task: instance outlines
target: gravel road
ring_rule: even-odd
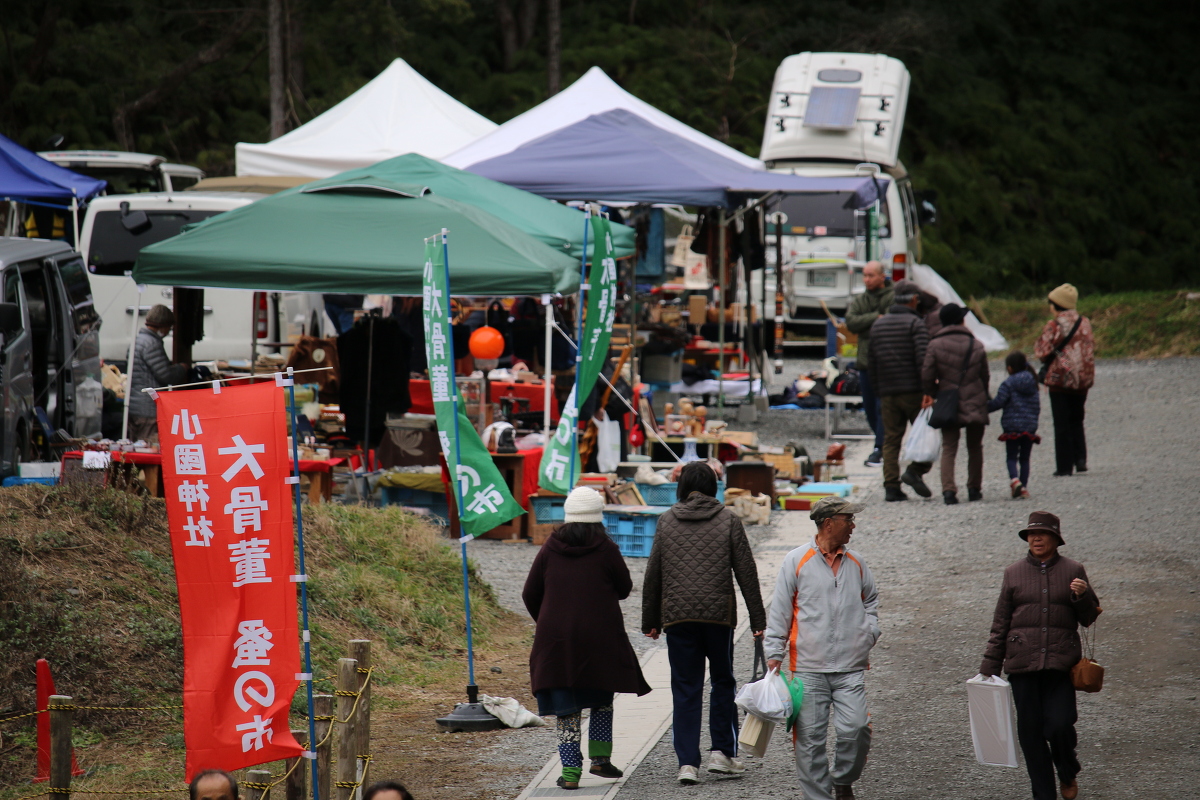
[[[981,766],[973,759],[963,683],[977,672],[1003,570],[1025,552],[1016,532],[1030,510],[1045,509],[1061,515],[1066,543],[1063,553],[1084,563],[1106,611],[1099,620],[1097,658],[1107,669],[1104,691],[1079,697],[1080,798],[1190,797],[1200,795],[1200,741],[1195,720],[1200,709],[1200,596],[1200,561],[1195,550],[1200,526],[1200,358],[1156,361],[1101,361],[1088,405],[1089,473],[1067,478],[1053,478],[1053,433],[1048,404],[1043,393],[1042,444],[1034,449],[1030,503],[1009,499],[998,424],[991,426],[985,440],[984,501],[947,507],[937,500],[884,504],[878,477],[862,486],[858,496],[870,505],[861,515],[852,546],[866,556],[880,588],[882,637],[873,655],[868,687],[875,741],[866,771],[855,787],[858,797],[1014,799],[1030,797],[1025,770]],[[781,734],[763,759],[749,759],[750,769],[741,778],[708,780],[693,789],[675,785],[676,764],[668,735],[634,772],[620,796],[632,800],[675,794],[737,798],[798,796],[789,741]],[[551,729],[510,732],[479,761],[499,760],[512,769],[512,785],[496,785],[494,797],[514,798],[554,748]],[[534,548],[474,543],[473,555],[508,607],[520,608],[519,591]],[[776,514],[771,527],[753,531],[755,543],[800,545],[812,535],[807,514]],[[794,431],[772,415],[760,427],[764,442],[804,441],[817,445],[824,421],[816,413],[797,420]],[[631,638],[639,652],[652,645],[636,631],[640,598],[636,592],[624,606]],[[751,676],[751,649],[748,636],[737,647],[739,679]],[[636,587],[644,561],[629,559]],[[998,361],[992,364],[993,392],[1004,370]],[[851,448],[861,463],[866,444]],[[965,474],[965,455],[959,459],[960,485]]]

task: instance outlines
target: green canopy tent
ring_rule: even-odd
[[[132,274],[137,283],[279,291],[346,292],[420,296],[425,238],[447,228],[451,234],[450,265],[455,296],[494,296],[576,292],[579,282],[579,262],[476,206],[432,194],[426,185],[398,182],[376,177],[334,177],[291,189],[208,219],[175,237],[143,249]]]
[[[451,167],[416,153],[412,153],[382,161],[370,166],[341,173],[318,183],[331,183],[353,179],[374,178],[429,187],[434,195],[451,198],[481,208],[557,250],[579,259],[582,254],[584,214],[580,211],[512,186],[469,172]],[[635,255],[635,230],[622,224],[612,223],[614,249],[618,259]],[[589,243],[589,258],[592,249]]]

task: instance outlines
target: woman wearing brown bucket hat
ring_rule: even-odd
[[[1031,512],[1027,525],[1018,533],[1030,546],[1026,557],[1009,566],[1005,571],[989,639],[979,671],[986,676],[998,675],[1002,669],[1008,673],[1017,713],[1017,733],[1031,782],[1034,800],[1055,800],[1055,770],[1060,780],[1062,797],[1071,800],[1079,794],[1076,776],[1081,768],[1076,753],[1076,700],[1070,670],[1083,657],[1078,625],[1090,626],[1102,610],[1082,564],[1058,554],[1058,548],[1064,545],[1058,516],[1044,511]]]

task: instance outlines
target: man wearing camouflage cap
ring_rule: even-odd
[[[789,671],[804,682],[804,699],[796,725],[795,748],[798,778],[805,800],[854,800],[852,784],[861,774],[870,747],[871,733],[866,704],[864,675],[871,650],[879,636],[877,593],[873,577],[862,556],[846,547],[855,528],[854,516],[865,507],[839,497],[824,497],[814,505],[809,516],[817,526],[813,542],[788,553],[778,575],[765,634],[765,651],[769,668]],[[831,773],[826,754],[826,739],[831,705],[836,729],[836,753]]]

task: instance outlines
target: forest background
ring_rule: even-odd
[[[1067,279],[1087,292],[1200,286],[1200,161],[1192,151],[1200,126],[1200,15],[1186,3],[1038,0],[965,3],[960,0],[623,0],[599,4],[576,0],[282,0],[287,127],[300,125],[342,100],[399,56],[454,97],[499,123],[525,111],[596,64],[633,94],[709,135],[757,156],[773,73],[784,56],[806,50],[884,53],[903,60],[913,76],[901,155],[918,189],[938,192],[939,226],[925,229],[924,258],[964,293],[1028,296]],[[269,140],[267,0],[46,0],[7,4],[0,21],[0,132],[36,150],[62,136],[62,147],[133,149],[200,166],[211,175],[233,174],[233,143]]]

